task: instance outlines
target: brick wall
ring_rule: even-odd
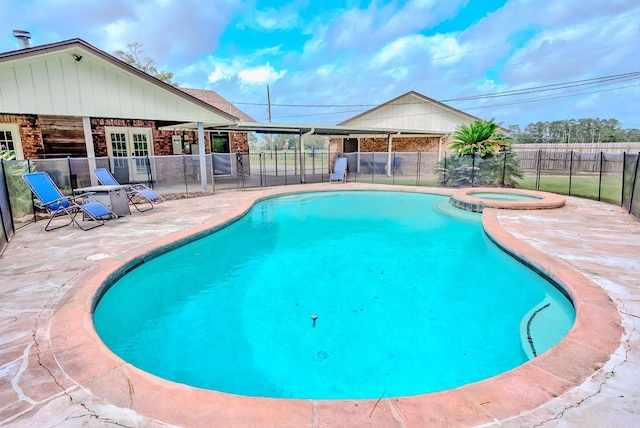
[[[439,137],[393,137],[392,142],[392,152],[424,152],[426,151],[435,152],[439,151]],[[360,152],[384,152],[388,151],[388,142],[387,138],[360,138]],[[332,153],[337,153],[342,152],[342,139],[333,137],[330,141],[330,149]]]
[[[438,151],[439,143],[439,137],[393,137],[391,152],[398,152]],[[386,152],[388,149],[388,143],[387,138],[360,138],[360,152]]]
[[[230,142],[230,152],[233,153],[239,150],[242,153],[249,153],[248,137],[247,133],[230,132],[229,138]]]
[[[44,152],[42,136],[36,115],[20,115],[0,113],[0,123],[9,123],[18,125],[20,138],[25,159],[30,159],[39,158]]]

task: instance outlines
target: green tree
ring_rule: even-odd
[[[143,57],[144,52],[142,44],[136,42],[126,44],[127,51],[119,50],[113,52],[117,57],[126,63],[160,80],[173,86],[178,87],[176,83],[172,81],[174,74],[171,72],[161,71],[157,69],[155,60],[149,57]]]

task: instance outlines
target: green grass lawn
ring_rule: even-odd
[[[581,197],[598,200],[598,187],[599,177],[595,176],[591,177],[572,177],[571,182],[571,188],[569,193],[569,176],[541,176],[539,190],[554,193]],[[599,200],[617,205],[621,205],[622,181],[621,177],[603,177],[602,180]],[[517,187],[524,189],[535,190],[536,181],[536,177],[526,177],[518,182]]]
[[[388,184],[418,186],[440,187],[440,183],[436,180],[420,180],[416,183],[416,177],[410,178],[389,178],[380,175],[360,174],[354,177],[350,175],[349,180],[365,183]],[[598,188],[599,176],[583,176],[577,177],[573,176],[571,180],[571,196],[583,197],[589,199],[598,200]],[[600,196],[601,201],[617,205],[621,204],[622,181],[621,177],[603,177],[601,185]],[[539,190],[558,194],[569,195],[569,176],[541,176]],[[518,181],[516,187],[531,190],[535,190],[536,178],[532,176]]]

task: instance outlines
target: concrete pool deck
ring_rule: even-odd
[[[87,232],[69,227],[44,233],[44,221],[29,225],[18,231],[0,259],[0,426],[34,427],[119,426],[357,427],[492,426],[521,427],[601,427],[640,426],[640,337],[635,327],[640,311],[640,222],[619,207],[567,196],[564,208],[534,211],[486,210],[482,219],[488,234],[516,256],[526,257],[533,266],[566,286],[577,307],[577,324],[556,347],[515,369],[495,377],[447,391],[409,397],[382,396],[379,400],[292,400],[245,397],[187,387],[152,376],[120,360],[102,344],[92,327],[90,312],[94,294],[107,279],[147,253],[170,245],[176,240],[194,236],[245,212],[257,198],[302,191],[331,190],[400,190],[448,195],[453,190],[349,183],[319,184],[237,191],[184,200],[168,201],[145,213],[134,213]]]

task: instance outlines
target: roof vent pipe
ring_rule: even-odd
[[[30,41],[31,36],[30,32],[22,30],[13,30],[13,36],[17,38],[18,39],[19,47],[20,49],[29,48],[30,44],[29,39]]]

